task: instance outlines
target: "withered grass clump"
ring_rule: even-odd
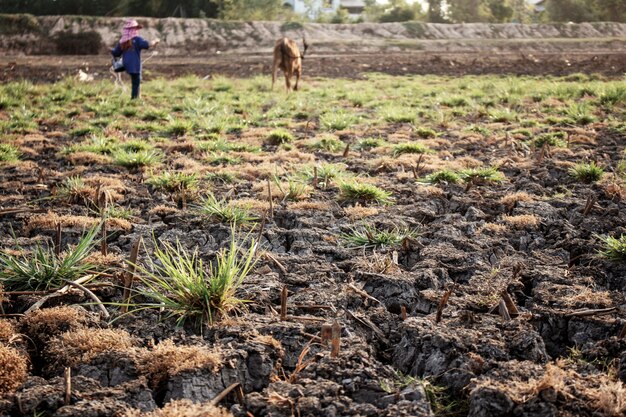
[[[18,350],[14,348],[6,346],[0,343],[0,393],[6,393],[11,392],[18,388],[25,380],[28,374],[28,362],[27,358],[20,354]]]
[[[13,337],[16,333],[15,328],[11,322],[7,320],[1,319],[0,320],[0,343],[9,343],[9,342]]]
[[[499,201],[500,203],[509,208],[513,207],[519,202],[524,202],[533,201],[534,197],[525,192],[515,192],[515,193],[504,195]]]
[[[62,366],[71,366],[89,361],[101,353],[112,351],[125,351],[134,348],[135,341],[126,331],[117,329],[101,329],[87,328],[66,332],[50,340],[47,350],[48,355],[58,364]]]
[[[142,353],[138,361],[138,368],[142,373],[147,375],[153,387],[156,387],[170,377],[184,371],[199,369],[211,369],[214,373],[221,367],[221,357],[219,353],[200,346],[180,346],[175,344],[172,340],[168,339],[155,346],[152,350]]]
[[[142,412],[137,409],[128,410],[121,417],[196,417],[200,416],[211,417],[232,417],[231,413],[225,409],[211,405],[210,403],[198,404],[186,399],[176,400],[167,403],[162,409],[158,409],[150,412]]]
[[[528,381],[518,380],[501,381],[493,379],[479,382],[473,391],[483,388],[496,389],[503,392],[516,403],[520,404],[532,401],[535,397],[541,397],[542,392],[553,392],[551,396],[557,399],[557,407],[564,410],[580,411],[580,408],[597,411],[597,415],[612,417],[623,416],[626,411],[626,389],[621,381],[613,381],[605,374],[592,374],[582,375],[573,368],[571,361],[563,358],[553,363],[548,363],[544,375],[540,378],[532,379]]]
[[[26,229],[27,233],[40,229],[45,230],[55,230],[58,224],[60,224],[64,227],[86,229],[92,228],[101,221],[99,218],[85,216],[67,215],[62,215],[60,216],[55,213],[50,212],[46,214],[34,216],[29,219]],[[109,230],[114,229],[121,229],[127,231],[132,228],[132,224],[127,220],[119,218],[109,218],[107,221],[107,227]]]
[[[359,203],[354,206],[348,206],[343,208],[344,212],[349,219],[354,220],[360,219],[376,215],[379,213],[379,209],[377,207],[367,206],[361,206]]]
[[[76,309],[68,306],[55,307],[38,310],[28,314],[22,319],[21,323],[24,333],[36,341],[46,341],[65,332],[77,330],[82,328],[88,323],[88,318]]]
[[[512,227],[519,229],[533,229],[537,228],[540,223],[540,219],[535,215],[530,214],[526,215],[515,215],[511,216],[503,215],[503,221]]]

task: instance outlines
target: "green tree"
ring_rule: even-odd
[[[593,6],[592,2],[584,0],[546,0],[546,13],[549,21],[560,22],[566,22],[570,21],[575,22],[595,21]]]
[[[606,21],[610,21],[626,23],[626,1],[622,0],[592,0],[591,2],[595,16],[595,20]]]
[[[492,18],[489,20],[497,23],[510,22],[514,12],[513,8],[508,1],[498,0],[489,0],[487,4]]]
[[[443,0],[428,0],[427,21],[433,23],[442,23],[446,22],[446,18],[444,17],[443,10]]]
[[[275,20],[285,13],[281,0],[220,0],[219,5],[219,18],[226,20],[244,20],[248,21],[257,20]]]
[[[486,1],[482,0],[447,0],[448,8],[448,16],[451,21],[457,23],[468,22],[489,22],[492,18],[491,12]]]

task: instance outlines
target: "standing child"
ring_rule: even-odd
[[[150,46],[156,46],[160,41],[157,39],[151,43],[139,36],[139,31],[142,27],[135,19],[127,20],[123,28],[123,34],[115,48],[111,52],[114,57],[122,57],[124,69],[131,77],[132,84],[131,99],[138,99],[141,80],[141,49],[149,49]]]

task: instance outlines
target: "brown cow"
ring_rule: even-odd
[[[273,53],[272,90],[273,88],[279,67],[284,72],[287,91],[291,91],[291,77],[295,74],[296,80],[294,90],[298,90],[298,84],[302,71],[302,61],[309,45],[303,37],[304,52],[301,54],[295,41],[287,38],[282,38],[276,42]]]

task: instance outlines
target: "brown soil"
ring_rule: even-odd
[[[621,76],[626,70],[626,54],[605,52],[593,53],[572,52],[568,53],[498,53],[470,52],[448,53],[416,52],[390,53],[375,53],[345,54],[330,55],[312,54],[304,59],[304,77],[325,77],[358,78],[367,72],[378,72],[396,75],[429,74],[464,75],[468,74],[563,75],[575,73],[597,73],[609,76]],[[247,77],[271,73],[271,54],[225,54],[202,57],[190,57],[156,56],[145,63],[144,70],[146,77],[176,77],[187,74],[193,74],[203,77],[217,74],[236,77]],[[43,82],[51,82],[77,74],[79,69],[92,74],[97,78],[110,78],[108,56],[8,56],[4,67],[0,69],[0,82],[22,79]],[[144,59],[151,55],[144,52]]]
[[[118,416],[129,407],[148,412],[172,400],[185,399],[206,403],[236,382],[241,384],[220,402],[236,416],[396,416],[468,415],[476,417],[523,416],[623,416],[624,388],[606,376],[609,368],[618,372],[617,379],[626,382],[626,341],[617,337],[623,324],[618,315],[571,315],[575,311],[623,305],[625,266],[597,258],[597,234],[626,232],[625,202],[599,185],[577,184],[567,175],[567,167],[580,159],[572,153],[539,156],[539,150],[517,150],[513,141],[463,140],[443,132],[445,152],[486,164],[498,159],[509,182],[502,186],[476,186],[469,190],[459,185],[423,187],[407,171],[382,166],[378,172],[385,189],[392,190],[397,204],[371,220],[383,226],[397,220],[420,229],[419,236],[379,255],[398,261],[378,266],[375,256],[344,248],[331,239],[352,225],[343,208],[334,203],[336,190],[315,190],[317,200],[333,202],[324,211],[277,205],[260,238],[270,256],[263,257],[243,286],[241,297],[252,301],[246,314],[196,335],[190,328],[178,328],[152,310],[124,317],[111,326],[126,330],[136,342],[132,349],[107,351],[63,361],[46,356],[51,344],[23,321],[24,349],[33,358],[31,375],[17,392],[0,397],[0,416]],[[378,71],[393,74],[565,74],[581,72],[620,76],[626,69],[626,56],[619,54],[484,55],[480,54],[410,54],[311,56],[304,61],[306,77],[360,77],[363,72]],[[116,166],[82,166],[82,176],[115,175],[133,190],[121,195],[119,205],[140,210],[130,230],[111,230],[108,250],[123,257],[140,236],[148,243],[153,236],[213,254],[229,240],[229,226],[206,223],[190,212],[176,209],[169,197],[148,188],[140,175]],[[26,156],[28,162],[0,171],[0,193],[4,210],[35,200],[40,210],[53,210],[59,215],[90,214],[82,204],[62,204],[46,198],[73,168],[56,156],[75,137],[43,129],[31,138],[41,152]],[[146,63],[146,77],[177,77],[185,74],[247,76],[269,73],[268,56],[224,56],[205,58],[157,58]],[[98,78],[109,78],[107,57],[38,57],[13,57],[1,73],[1,81],[24,79],[48,83],[86,68]],[[572,140],[588,134],[593,139],[576,142],[576,150],[613,167],[623,158],[624,133],[606,130],[600,123],[584,127],[562,127]],[[170,341],[183,346],[212,346],[222,363],[185,368],[146,372],[141,358],[152,356]],[[32,212],[2,213],[3,248],[12,247],[11,230],[21,230],[22,247],[33,247],[38,236],[51,237],[55,233],[44,227],[29,228]],[[319,151],[318,160],[345,163],[353,173],[365,172],[373,153],[350,151],[346,157]],[[341,326],[340,354],[334,358],[319,337],[322,322]],[[41,296],[12,294],[5,313],[21,314]],[[81,314],[90,319],[66,328],[110,328],[89,305]],[[498,310],[501,293],[509,293],[520,314],[505,320]],[[277,315],[282,287],[289,289],[289,320],[281,321]],[[73,390],[66,403],[61,362],[71,368]],[[121,291],[116,287],[96,290],[102,301],[120,301]],[[89,303],[78,291],[45,304]],[[63,243],[75,241],[82,228],[64,228]],[[429,383],[444,387],[447,399],[437,402]],[[235,195],[251,195],[250,184],[243,182],[230,191]],[[439,322],[436,318],[438,306],[447,291],[450,297]],[[351,143],[358,134],[348,131],[340,138]],[[529,193],[533,198],[510,199],[514,192]],[[161,204],[170,208],[161,214],[150,211]],[[590,195],[595,202],[589,211],[584,209]],[[57,345],[53,351],[61,357],[65,350]],[[425,385],[408,375],[428,379]],[[546,363],[567,356],[568,361]],[[556,195],[571,190],[566,199]],[[400,123],[396,131],[408,130]]]

